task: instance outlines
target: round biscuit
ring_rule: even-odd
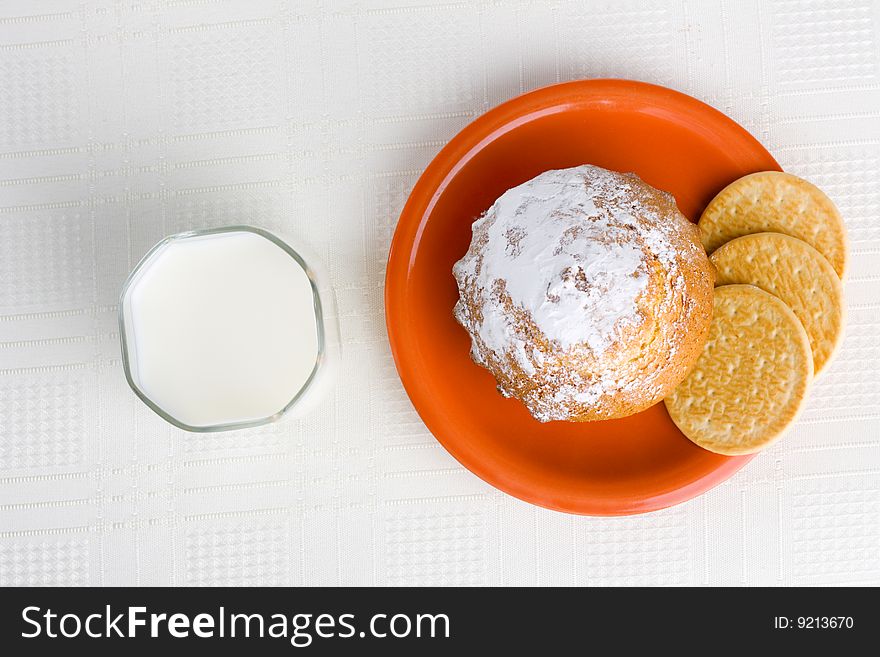
[[[828,259],[839,277],[843,277],[846,268],[848,255],[846,232],[840,213],[830,198],[816,186],[794,175],[776,171],[765,171],[747,175],[734,181],[717,194],[702,213],[699,223],[703,245],[709,254],[725,243],[740,236],[761,232],[778,232],[803,240],[812,246]]]
[[[789,306],[801,322],[810,340],[815,370],[817,374],[826,366],[840,342],[844,324],[844,308],[843,287],[831,264],[815,249],[801,240],[779,233],[756,233],[731,240],[716,250],[710,258],[717,270],[716,285],[745,284],[753,285],[779,298]]]
[[[714,312],[708,340],[701,356],[688,376],[664,401],[671,418],[685,436],[701,447],[720,454],[737,455],[759,451],[780,436],[796,417],[806,397],[813,373],[812,355],[806,332],[792,310],[778,298],[752,285],[727,285],[715,289]]]

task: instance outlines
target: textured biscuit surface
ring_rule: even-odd
[[[665,401],[670,417],[686,436],[701,447],[720,454],[735,455],[756,452],[777,438],[796,417],[806,396],[813,372],[812,356],[806,332],[790,308],[778,298],[751,285],[727,285],[715,289],[713,318],[707,343],[693,370]]]
[[[778,297],[792,309],[805,328],[810,341],[816,374],[822,370],[840,342],[844,320],[844,306],[842,284],[829,262],[816,250],[801,240],[778,233],[756,233],[727,242],[713,253],[711,259],[717,270],[716,285],[741,284],[754,285]]]
[[[735,181],[722,190],[707,206],[699,221],[703,244],[709,254],[725,243],[740,236],[761,232],[778,232],[803,240],[812,246],[828,259],[839,277],[843,277],[847,262],[847,239],[842,217],[833,202],[818,188],[805,180],[784,172],[767,171],[747,175]]]

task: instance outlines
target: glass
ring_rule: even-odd
[[[164,238],[150,249],[128,276],[121,290],[118,315],[124,373],[129,386],[140,399],[157,414],[176,427],[193,432],[212,432],[248,428],[271,423],[286,415],[301,414],[308,410],[325,395],[336,366],[340,346],[333,291],[314,257],[304,257],[301,251],[294,250],[286,242],[265,230],[250,226],[236,225],[178,233]],[[143,273],[162,253],[170,243],[195,238],[233,232],[250,232],[266,238],[284,251],[300,266],[307,276],[312,290],[317,338],[317,354],[312,372],[300,389],[284,407],[266,417],[198,426],[192,426],[180,420],[159,406],[140,386],[136,341],[132,328],[131,292]]]

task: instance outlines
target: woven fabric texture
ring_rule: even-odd
[[[880,584],[880,4],[870,0],[540,1],[171,0],[5,1],[0,12],[0,585],[439,584],[739,585]],[[847,222],[853,258],[847,283],[848,327],[838,358],[815,386],[805,412],[788,436],[723,485],[688,503],[644,516],[610,519],[573,517],[532,507],[492,489],[456,463],[421,424],[397,378],[385,335],[382,300],[385,259],[398,214],[421,170],[448,139],[483,111],[525,90],[568,79],[610,76],[641,79],[685,91],[728,113],[764,142],[785,169],[814,181],[837,202]],[[336,292],[344,351],[335,391],[311,416],[251,430],[195,436],[172,428],[139,402],[127,387],[121,368],[115,310],[120,285],[133,265],[161,236],[182,230],[239,223],[254,223],[306,247],[323,259]]]

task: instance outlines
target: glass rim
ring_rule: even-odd
[[[325,321],[318,277],[315,271],[301,255],[283,240],[266,230],[248,225],[231,225],[221,227],[189,230],[166,236],[151,247],[132,269],[122,286],[119,298],[118,319],[122,356],[122,363],[126,381],[136,396],[158,415],[177,428],[196,433],[207,433],[250,428],[267,425],[278,420],[301,401],[314,386],[318,372],[326,358],[327,351]],[[178,419],[155,403],[137,384],[132,376],[125,310],[126,298],[142,269],[157,252],[172,242],[192,238],[233,232],[249,232],[267,239],[284,250],[306,273],[312,291],[318,349],[314,367],[303,385],[290,401],[274,414],[261,418],[197,426],[188,424]]]

